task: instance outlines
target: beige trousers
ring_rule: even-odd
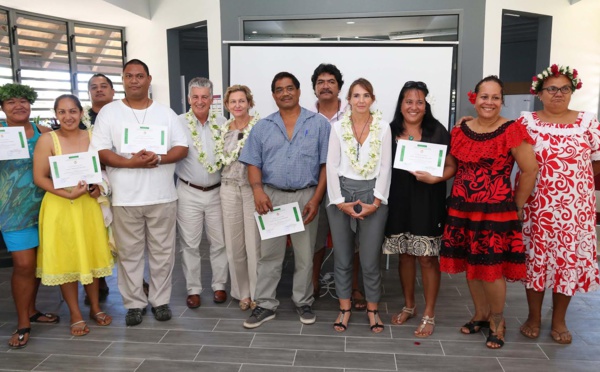
[[[176,229],[176,202],[165,203],[145,206],[123,207],[113,206],[113,231],[116,244],[118,248],[118,287],[123,299],[124,306],[128,309],[137,308],[145,308],[149,302],[154,307],[169,304],[172,286],[172,272],[174,264],[174,260]],[[144,265],[144,252],[147,246],[149,269],[149,295],[147,298],[143,291]]]
[[[234,182],[222,180],[222,185],[220,190],[226,251],[229,265],[231,284],[231,296],[239,300],[247,298],[254,299],[257,277],[257,261],[260,254],[260,237],[254,216],[255,207],[252,189],[249,185],[239,186]]]

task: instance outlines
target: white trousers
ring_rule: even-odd
[[[247,298],[254,299],[257,277],[257,261],[260,254],[260,237],[254,216],[255,207],[252,189],[249,185],[239,186],[235,182],[222,181],[220,193],[222,206],[226,249],[230,272],[231,282],[231,296],[239,300]]]
[[[118,287],[123,299],[124,306],[128,309],[137,308],[145,308],[149,302],[153,307],[169,304],[172,286],[172,272],[174,265],[176,208],[177,202],[172,202],[146,206],[124,207],[113,206],[113,231],[116,244],[118,248]],[[147,246],[149,270],[149,295],[147,299],[143,291],[144,265],[144,252]]]
[[[194,188],[182,182],[178,182],[177,187],[178,198],[177,211],[177,228],[179,235],[183,271],[187,285],[187,295],[201,294],[202,289],[201,278],[201,263],[200,246],[203,229],[206,228],[206,233],[210,246],[209,252],[212,271],[212,281],[211,286],[213,291],[225,290],[228,277],[228,265],[224,239],[222,211],[219,188],[208,191],[202,191]]]

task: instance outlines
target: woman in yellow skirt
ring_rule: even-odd
[[[40,210],[39,223],[40,244],[37,257],[37,275],[44,285],[60,285],[62,294],[69,308],[71,316],[71,334],[75,336],[85,336],[89,331],[78,304],[78,282],[82,283],[90,301],[90,318],[101,326],[107,326],[112,322],[112,318],[100,309],[98,297],[98,278],[111,275],[114,262],[109,249],[107,232],[100,206],[96,199],[101,194],[98,185],[88,185],[83,180],[73,187],[55,189],[53,183],[49,160],[49,156],[87,152],[90,144],[90,132],[79,129],[79,124],[83,114],[83,110],[79,99],[72,95],[62,95],[56,99],[54,106],[55,113],[61,127],[56,131],[43,134],[38,141],[34,154],[34,167],[33,171],[35,184],[46,191]]]

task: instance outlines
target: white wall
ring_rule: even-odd
[[[500,66],[501,30],[503,9],[513,10],[552,16],[551,63],[569,65],[578,70],[583,82],[582,88],[573,95],[570,106],[573,109],[597,112],[600,98],[600,0],[581,0],[573,5],[567,0],[487,0],[486,5],[483,69],[484,76],[491,74],[499,74]]]
[[[61,18],[125,27],[128,44],[128,59],[139,58],[148,64],[153,78],[152,87],[154,99],[169,106],[169,91],[166,30],[202,21],[207,21],[208,33],[209,61],[209,77],[213,81],[215,93],[222,92],[222,83],[220,5],[220,0],[149,0],[151,19],[149,20],[101,0],[50,0],[46,1],[32,0],[0,0],[0,6]]]

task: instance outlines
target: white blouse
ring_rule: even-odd
[[[389,193],[391,178],[392,157],[391,134],[389,123],[381,119],[379,124],[381,128],[379,132],[381,147],[379,160],[373,172],[365,178],[354,169],[351,164],[346,151],[348,144],[342,139],[343,129],[340,121],[335,122],[332,126],[329,142],[327,161],[326,165],[327,177],[327,189],[329,200],[329,205],[335,205],[344,202],[345,200],[341,192],[339,177],[341,176],[355,180],[370,180],[376,178],[374,192],[374,196],[379,199],[383,204],[387,204]],[[360,149],[359,154],[359,161],[362,166],[368,161],[371,148],[372,133],[370,132]],[[352,146],[356,147],[358,143],[354,137],[352,141]]]

